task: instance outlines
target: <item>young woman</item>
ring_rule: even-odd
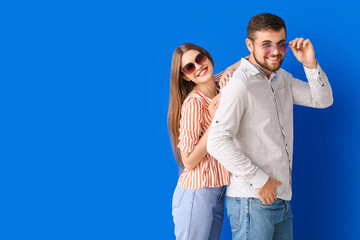
[[[172,212],[175,225],[175,231],[176,239],[192,239],[197,240],[220,239],[224,212],[224,196],[225,186],[229,184],[229,177],[226,169],[207,153],[206,146],[210,125],[218,104],[220,96],[216,81],[222,76],[221,85],[225,84],[228,78],[239,65],[240,61],[226,69],[224,72],[213,76],[213,60],[211,56],[205,49],[190,43],[186,43],[174,50],[171,69],[170,96],[168,115],[168,126],[173,150],[181,173],[173,197]]]

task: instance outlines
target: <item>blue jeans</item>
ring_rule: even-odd
[[[231,227],[233,240],[288,240],[292,240],[293,238],[292,220],[293,216],[289,201],[285,201],[281,199],[277,199],[273,204],[263,204],[259,198],[235,198],[226,196],[226,205]]]
[[[173,219],[175,224],[175,235],[177,240],[219,240],[220,238],[224,213],[224,199],[225,187],[192,189],[187,189],[177,186],[173,195],[172,210]]]

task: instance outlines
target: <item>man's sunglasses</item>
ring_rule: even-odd
[[[196,68],[194,63],[192,62],[188,63],[180,70],[184,73],[187,74],[192,74],[195,70]],[[204,53],[206,52],[200,52],[200,53],[196,55],[195,59],[195,63],[200,64],[202,64],[208,59],[206,54]]]
[[[262,49],[263,54],[267,55],[275,51],[276,47],[282,54],[285,54],[290,48],[288,43],[282,43],[276,46],[275,44],[266,44],[262,46],[258,45],[255,40],[251,39],[254,42]]]

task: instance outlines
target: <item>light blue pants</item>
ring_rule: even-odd
[[[225,187],[192,189],[187,189],[177,186],[173,195],[172,212],[173,218],[175,225],[175,235],[177,240],[219,240],[220,238],[224,213],[224,199]]]
[[[226,205],[231,227],[233,240],[292,240],[293,238],[292,220],[293,216],[289,201],[285,201],[281,199],[277,199],[273,204],[263,204],[259,198],[234,198],[226,196]]]

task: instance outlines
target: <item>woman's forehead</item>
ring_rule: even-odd
[[[194,50],[190,50],[186,51],[183,55],[181,59],[181,65],[183,65],[189,62],[193,62],[196,56],[199,52],[200,51]]]

